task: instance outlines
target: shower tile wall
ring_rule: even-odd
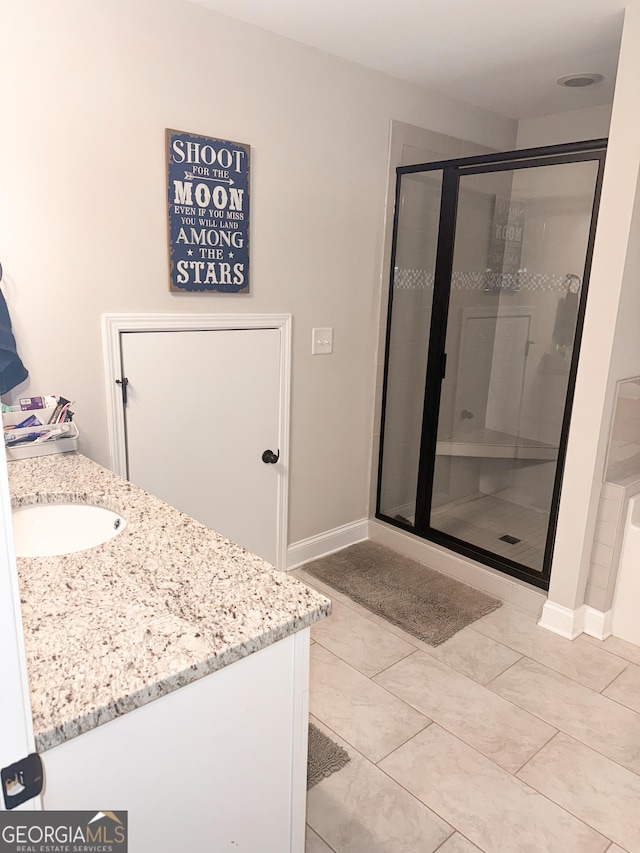
[[[583,174],[595,168],[590,162],[578,167],[576,163],[570,172],[564,171],[560,182],[553,168],[531,175],[528,170],[514,174],[511,198],[526,201],[526,210],[521,259],[522,274],[515,289],[500,292],[500,308],[526,313],[530,317],[529,340],[521,391],[518,434],[523,438],[557,447],[560,435],[572,350],[571,346],[561,346],[558,341],[557,318],[567,291],[566,274],[572,273],[582,277],[584,270],[575,268],[576,259],[583,259],[591,218],[591,197],[585,190],[590,184]],[[504,475],[500,489],[501,466],[495,460],[487,460],[483,465],[481,491],[496,494],[508,501],[545,511],[549,510],[556,462],[522,462],[508,470],[504,465]]]
[[[522,259],[523,268],[535,268],[538,280],[537,285],[514,295],[529,305],[532,311],[531,346],[527,362],[521,419],[521,428],[524,436],[557,446],[560,433],[571,357],[571,347],[558,348],[554,340],[554,330],[559,305],[566,292],[565,274],[570,273],[578,274],[582,279],[583,270],[573,268],[574,258],[583,258],[590,223],[591,199],[559,199],[555,197],[529,198],[527,205],[527,217]],[[562,195],[571,191],[568,187],[562,186]]]
[[[447,334],[447,372],[440,403],[439,440],[463,442],[467,435],[477,444],[479,433],[486,428],[558,448],[570,365],[576,313],[571,318],[571,328],[564,329],[567,345],[558,338],[558,317],[566,297],[568,272],[582,277],[584,270],[574,268],[577,262],[582,265],[590,226],[591,200],[589,189],[596,165],[575,163],[568,172],[564,167],[465,176],[461,179],[456,232],[465,236],[456,242]],[[479,495],[493,495],[523,507],[549,512],[556,461],[495,459],[488,453],[480,458],[438,456],[434,486],[433,507]],[[520,269],[517,274],[509,267],[496,267],[491,258],[490,233],[498,216],[493,205],[507,198],[524,206]],[[483,271],[491,267],[497,286]],[[521,365],[514,360],[515,353],[525,353]]]

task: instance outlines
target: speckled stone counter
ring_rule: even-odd
[[[109,542],[82,552],[53,557],[18,558],[18,565],[36,746],[39,753],[175,690],[313,624],[330,613],[331,601],[225,538],[79,454],[69,453],[8,463],[12,505],[76,501],[105,506],[120,513],[128,522],[124,530]]]

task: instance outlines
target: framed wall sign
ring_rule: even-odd
[[[166,133],[169,271],[170,290],[182,292],[205,292],[248,293],[250,289],[249,268],[249,189],[250,145],[168,129]]]

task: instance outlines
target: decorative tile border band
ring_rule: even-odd
[[[567,293],[567,273],[530,273],[526,271],[514,273],[487,272],[454,272],[452,278],[452,287],[456,290],[513,291],[526,290]],[[425,270],[396,268],[394,278],[394,289],[418,290],[431,289],[434,285],[434,272]]]

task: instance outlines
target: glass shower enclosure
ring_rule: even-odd
[[[589,142],[402,167],[398,168],[384,378],[376,517],[542,588],[548,588],[553,543],[606,146],[605,139]]]

